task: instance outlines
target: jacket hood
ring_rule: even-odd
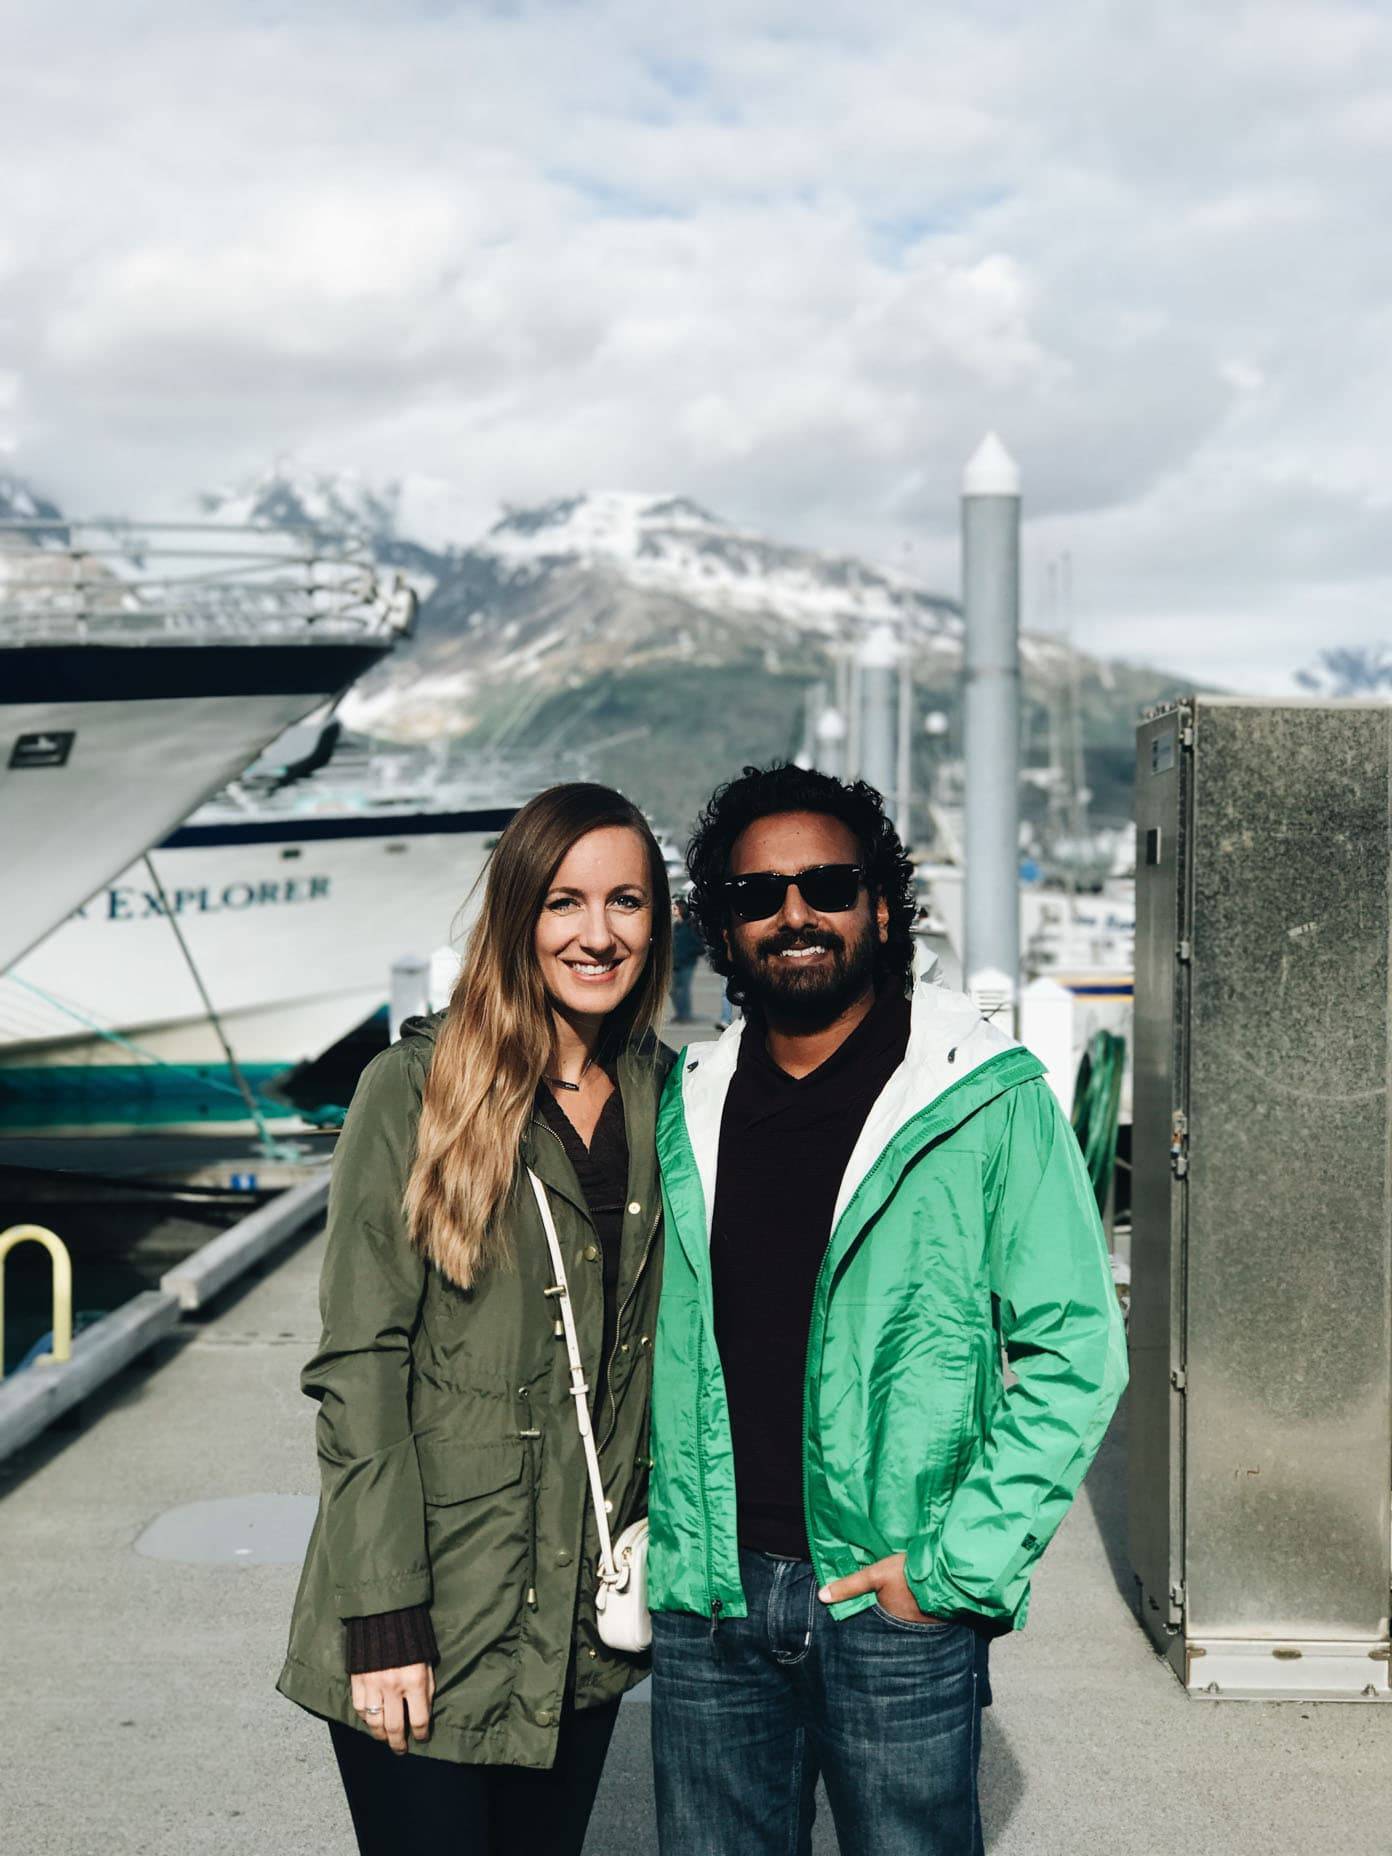
[[[981,1082],[986,1094],[1043,1072],[1043,1066],[983,1014],[969,996],[947,986],[935,961],[915,983],[911,996],[911,1030],[905,1058],[872,1107],[855,1146],[838,1195],[834,1218],[839,1219],[861,1178],[897,1130],[978,1071],[994,1065]],[[688,1046],[681,1056],[683,1118],[700,1177],[708,1216],[713,1205],[720,1122],[746,1024],[741,1018],[714,1041]],[[964,1114],[983,1097],[964,1093],[959,1096]],[[1018,1058],[1010,1067],[993,1063],[1011,1052]]]
[[[1016,1040],[984,1016],[972,997],[947,985],[937,955],[932,955],[913,984],[910,996],[913,1028],[906,1060],[921,1075],[930,1071],[939,1088],[947,1087],[981,1063],[1018,1045]],[[682,1056],[688,1073],[720,1057],[719,1072],[732,1074],[747,1021],[739,1017],[716,1039],[688,1046]]]
[[[400,1044],[414,1046],[422,1057],[429,1058],[437,1041],[439,1031],[447,1016],[446,1010],[442,1009],[431,1013],[410,1017],[402,1022],[399,1040]],[[675,1061],[675,1053],[651,1031],[632,1049],[635,1059],[656,1064],[663,1079]]]
[[[403,1040],[419,1041],[433,1048],[446,1013],[442,1010],[430,1014],[411,1017],[402,1022],[399,1037]]]

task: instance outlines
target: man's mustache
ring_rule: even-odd
[[[789,949],[815,948],[834,953],[844,951],[844,942],[840,936],[831,931],[822,930],[810,933],[805,931],[782,931],[758,943],[757,952],[760,959],[772,958]]]

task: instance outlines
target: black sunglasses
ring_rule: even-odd
[[[722,892],[734,915],[743,922],[767,919],[782,909],[789,885],[795,885],[809,908],[818,913],[841,913],[854,907],[864,880],[864,873],[860,866],[849,864],[822,864],[789,875],[773,872],[758,872],[730,879],[724,883]]]

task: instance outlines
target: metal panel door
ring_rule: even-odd
[[[1384,706],[1199,700],[1195,707],[1192,1003],[1190,1016],[1187,1297],[1186,1622],[1190,1639],[1379,1639],[1387,1634],[1390,1433],[1388,1160],[1389,710]]]

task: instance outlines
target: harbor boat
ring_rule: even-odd
[[[404,956],[430,957],[449,970],[474,912],[477,886],[490,848],[519,803],[571,764],[480,756],[452,761],[422,750],[368,753],[349,742],[317,755],[311,730],[300,762],[325,761],[308,774],[277,777],[272,764],[231,785],[165,838],[148,859],[121,872],[0,979],[0,1131],[199,1126],[241,1121],[247,1113],[223,1041],[268,1120],[290,1120],[298,1112],[273,1087],[380,1012],[382,1044],[392,966]]]
[[[38,518],[0,522],[0,838],[8,867],[24,877],[8,885],[0,921],[0,971],[8,967],[237,774],[290,725],[343,691],[386,654],[409,624],[413,597],[398,581],[384,581],[366,554],[308,532],[198,525],[86,524]]]
[[[1121,1100],[1122,1121],[1130,1121],[1131,1051],[1133,1032],[1135,919],[1134,878],[1123,874],[1108,877],[1097,892],[1078,892],[1023,879],[1019,885],[1021,984],[1046,977],[1072,996],[1072,1075],[1099,1032],[1123,1039],[1125,1055]],[[963,868],[957,863],[931,862],[918,865],[915,876],[922,905],[916,931],[925,950],[936,953],[952,982],[960,985],[964,924]]]
[[[1109,877],[1097,892],[1078,892],[1023,879],[1019,885],[1021,970],[1025,981],[1046,974],[1080,997],[1106,997],[1130,1000],[1133,990],[1135,925],[1134,880],[1128,876]],[[934,912],[951,947],[962,948],[964,921],[963,869],[959,864],[927,863],[918,865],[916,875],[920,893]]]

